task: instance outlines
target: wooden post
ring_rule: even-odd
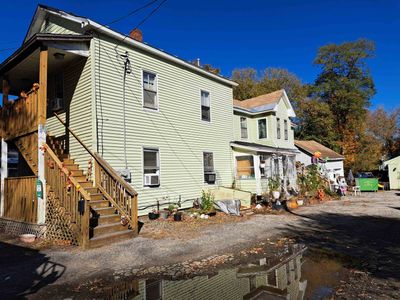
[[[89,244],[89,232],[90,212],[90,208],[89,201],[86,201],[85,199],[84,206],[84,212],[82,216],[81,223],[81,245],[84,249],[88,249],[90,245]]]
[[[41,224],[45,223],[46,203],[46,188],[45,167],[45,163],[44,152],[42,147],[46,142],[46,132],[45,128],[47,109],[47,83],[48,61],[48,52],[47,48],[40,48],[39,63],[39,79],[38,102],[38,169],[38,179],[42,186],[42,198],[38,197],[38,209],[37,222]]]
[[[39,80],[38,103],[38,123],[44,125],[45,125],[46,120],[47,108],[47,84],[48,62],[48,52],[47,48],[41,48],[40,50],[39,65]]]
[[[0,203],[0,217],[4,216],[4,212],[5,194],[5,179],[8,175],[8,165],[7,167],[8,161],[8,157],[7,159],[8,151],[8,144],[3,140],[5,139],[1,139],[1,164],[0,181],[1,179],[0,188],[0,196],[1,194]]]
[[[2,82],[2,86],[3,102],[3,106],[8,103],[8,98],[10,87],[7,79],[5,77]]]
[[[133,195],[135,196],[131,197],[131,211],[132,221],[135,227],[131,229],[135,232],[135,235],[139,234],[138,233],[138,212],[137,199],[137,195]]]
[[[94,159],[93,158],[94,164],[94,186],[98,186],[101,185],[101,177],[100,166],[98,162]]]

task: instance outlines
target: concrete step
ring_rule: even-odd
[[[107,234],[96,236],[95,236],[89,240],[89,246],[90,248],[94,248],[102,246],[107,244],[108,245],[112,243],[132,238],[135,236],[134,231],[126,229],[128,230],[119,231]]]

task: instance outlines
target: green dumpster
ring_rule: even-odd
[[[378,178],[356,178],[356,185],[359,186],[361,191],[378,191]]]

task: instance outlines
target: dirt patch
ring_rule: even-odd
[[[174,221],[172,217],[170,217],[166,220],[162,219],[150,220],[146,217],[141,217],[140,221],[144,223],[139,236],[146,238],[156,239],[173,238],[171,239],[189,240],[195,237],[203,234],[205,229],[212,229],[224,224],[238,223],[246,221],[251,217],[247,215],[237,216],[231,216],[221,212],[217,212],[215,216],[210,217],[207,219],[195,218],[191,217],[187,214],[184,215],[182,221]]]

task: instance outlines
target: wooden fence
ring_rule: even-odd
[[[36,184],[37,176],[28,176],[30,177],[25,177],[5,178],[4,217],[15,220],[32,223],[37,223],[37,207]]]

